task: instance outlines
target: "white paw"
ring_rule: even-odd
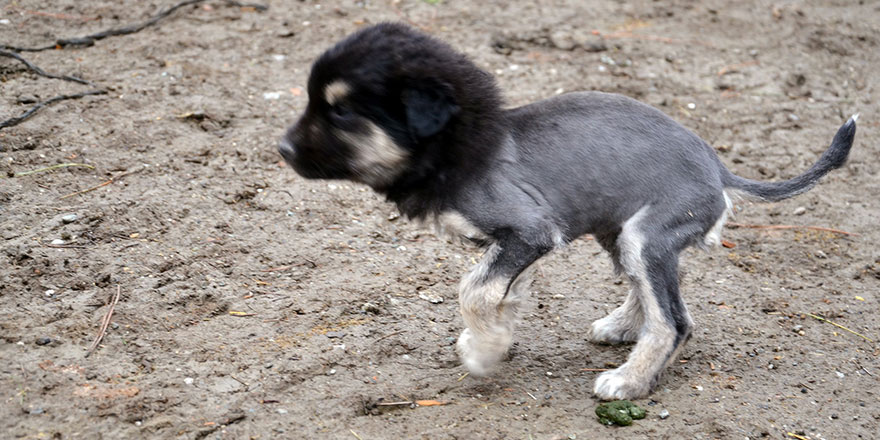
[[[493,340],[487,340],[479,338],[471,329],[465,329],[461,334],[457,342],[457,350],[461,358],[464,365],[470,373],[476,376],[484,376],[492,372],[495,366],[503,357],[506,353],[509,346],[509,338],[505,338]]]
[[[622,328],[620,321],[609,316],[595,321],[591,324],[591,329],[588,338],[591,342],[603,344],[616,344],[626,342],[634,342],[638,340],[638,329]]]
[[[629,373],[623,366],[616,369],[602,373],[596,380],[594,387],[594,394],[602,400],[630,400],[646,396],[650,392],[651,384],[651,378],[643,378],[637,377]]]

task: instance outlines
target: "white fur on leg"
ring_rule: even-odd
[[[528,292],[530,270],[526,269],[513,281],[502,277],[488,278],[490,268],[499,251],[498,246],[491,246],[481,261],[461,282],[459,297],[461,313],[467,327],[460,336],[457,343],[457,350],[464,364],[473,375],[485,375],[491,372],[494,366],[503,359],[513,341],[513,331],[518,315],[519,305]]]
[[[643,323],[638,341],[625,363],[616,369],[603,373],[597,378],[593,392],[600,398],[605,400],[628,399],[638,398],[648,394],[662,371],[668,355],[673,351],[676,332],[665,320],[650,283],[642,254],[645,239],[639,227],[639,221],[648,213],[648,207],[644,207],[624,223],[618,242],[621,263],[633,285],[633,292],[638,294],[639,306]]]
[[[457,350],[463,363],[470,373],[476,376],[484,376],[492,372],[497,363],[504,357],[512,341],[512,333],[502,329],[490,334],[483,334],[479,336],[468,327],[461,334],[457,343]]]
[[[636,399],[649,394],[666,363],[665,359],[672,349],[674,343],[675,333],[670,327],[666,326],[645,332],[629,356],[627,362],[613,370],[602,373],[597,379],[594,386],[594,392],[600,399],[605,400]]]
[[[588,336],[589,340],[595,343],[604,344],[614,344],[626,342],[636,342],[644,322],[643,315],[639,301],[639,292],[635,286],[628,294],[624,303],[613,311],[607,316],[592,323],[590,332]]]

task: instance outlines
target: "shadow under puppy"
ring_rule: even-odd
[[[283,137],[278,150],[287,162],[305,178],[346,179],[367,184],[393,202],[408,217],[436,223],[442,229],[468,238],[487,248],[480,262],[460,283],[459,302],[466,327],[456,345],[466,367],[474,374],[486,374],[504,356],[511,344],[517,309],[527,292],[529,268],[544,255],[585,234],[592,233],[633,287],[620,307],[592,324],[589,339],[599,343],[637,342],[624,365],[599,375],[593,392],[603,399],[630,399],[648,395],[666,365],[674,360],[695,327],[679,292],[678,259],[684,247],[717,244],[731,204],[728,194],[733,191],[758,200],[777,201],[808,191],[826,173],[845,164],[855,133],[855,115],[840,128],[830,147],[806,173],[784,182],[762,183],[733,175],[703,140],[656,109],[619,95],[594,92],[566,94],[517,108],[504,109],[494,78],[448,45],[402,24],[385,23],[360,30],[332,47],[314,63],[308,83],[309,103],[302,117]]]

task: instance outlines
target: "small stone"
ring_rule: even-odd
[[[45,291],[45,296],[50,297],[54,296],[56,292],[55,290],[51,289]]]
[[[553,373],[549,371],[547,371],[546,374],[548,377],[552,377],[553,375]]]
[[[835,371],[836,375],[840,378],[844,378],[845,376],[845,374],[839,371]]]
[[[554,299],[565,299],[565,295],[561,294],[556,294],[551,297]]]
[[[419,292],[419,298],[425,300],[429,301],[430,303],[435,304],[443,303],[445,301],[444,300],[441,296],[433,294],[427,292],[423,293]]]
[[[792,327],[792,331],[796,333],[800,332],[803,328],[803,326],[801,325],[796,325]]]
[[[4,25],[8,25],[12,23],[11,22],[9,19],[0,19],[0,24]]]
[[[339,338],[343,338],[345,335],[345,333],[336,331],[331,331],[326,333],[327,337],[332,339]]]
[[[693,110],[696,108],[696,104],[694,103],[688,103],[687,106],[688,109]]]
[[[335,375],[337,371],[334,369],[332,369],[327,372],[327,375]]]
[[[38,345],[42,346],[50,344],[52,341],[52,339],[47,337],[40,337],[42,338],[38,338],[35,342],[37,346]]]
[[[194,383],[194,379],[190,377],[186,377],[184,380],[184,383],[187,385],[191,385]]]
[[[551,43],[558,49],[570,51],[575,47],[575,44],[571,34],[565,31],[557,31],[552,33],[549,37]]]
[[[382,311],[381,310],[378,305],[368,302],[366,302],[361,306],[361,310],[366,313],[378,314]]]
[[[279,414],[287,414],[288,412],[289,411],[283,408],[279,408],[275,411]]]
[[[280,99],[282,93],[278,92],[265,92],[267,93],[263,93],[263,98],[266,100],[276,100]]]
[[[45,412],[43,408],[39,407],[35,408],[33,408],[28,411],[29,414],[32,415],[37,415],[42,414]]]
[[[661,419],[665,419],[669,417],[669,411],[665,409],[662,409],[658,414],[658,415],[660,418]]]
[[[828,257],[828,255],[821,250],[817,250],[815,253],[815,256],[820,259],[827,259]]]
[[[806,208],[802,206],[799,207],[798,207],[793,211],[793,215],[802,215],[806,212]]]
[[[72,214],[67,214],[61,217],[62,222],[66,224],[72,223],[76,221],[79,217],[75,214],[71,213]]]
[[[65,244],[65,241],[61,239],[55,239],[50,243],[53,245],[61,245]]]

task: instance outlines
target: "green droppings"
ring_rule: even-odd
[[[600,423],[607,425],[631,426],[633,420],[642,419],[646,417],[646,410],[637,406],[628,400],[620,400],[601,404],[597,406],[595,412],[599,419]]]

